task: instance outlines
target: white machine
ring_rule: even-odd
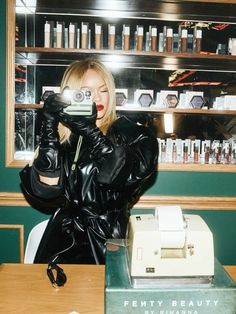
[[[133,286],[158,286],[162,284],[166,285],[167,283],[172,286],[175,284],[210,284],[214,275],[214,257],[213,236],[207,225],[201,217],[197,215],[183,215],[180,206],[161,206],[156,208],[155,214],[131,215],[130,218],[126,242],[128,266],[131,279]]]

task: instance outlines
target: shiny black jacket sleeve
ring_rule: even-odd
[[[149,128],[142,125],[139,125],[129,120],[125,117],[121,117],[111,127],[107,135],[113,144],[114,148],[112,152],[107,156],[101,166],[97,179],[99,184],[105,187],[116,189],[122,189],[138,183],[148,178],[156,170],[158,155],[158,144],[156,139]]]
[[[105,136],[110,143],[112,148],[106,153],[96,159],[96,156],[93,156],[98,170],[95,179],[100,188],[114,191],[127,190],[130,186],[132,191],[139,189],[141,184],[156,170],[158,157],[158,144],[156,139],[149,128],[135,123],[129,120],[125,117],[121,117],[115,121]],[[66,199],[64,195],[63,178],[66,174],[62,171],[59,186],[54,186],[46,185],[40,182],[38,177],[34,170],[34,167],[26,167],[21,172],[21,186],[26,197],[32,206],[40,210],[48,208],[50,213],[55,209],[62,206]]]

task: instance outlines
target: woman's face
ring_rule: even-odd
[[[105,82],[99,73],[92,69],[88,69],[87,71],[82,78],[81,83],[81,89],[89,90],[91,91],[91,95],[93,102],[95,102],[97,110],[97,120],[102,119],[104,116],[108,108],[109,104],[109,94],[108,89]]]

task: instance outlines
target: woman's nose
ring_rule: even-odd
[[[93,96],[94,97],[92,97],[94,102],[96,102],[100,100],[100,96],[98,92],[94,91]]]

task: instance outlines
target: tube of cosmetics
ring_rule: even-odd
[[[98,50],[102,48],[102,24],[95,23],[95,49],[99,49]]]
[[[116,29],[115,24],[109,24],[108,27],[108,49],[114,50],[115,48],[115,35]]]

